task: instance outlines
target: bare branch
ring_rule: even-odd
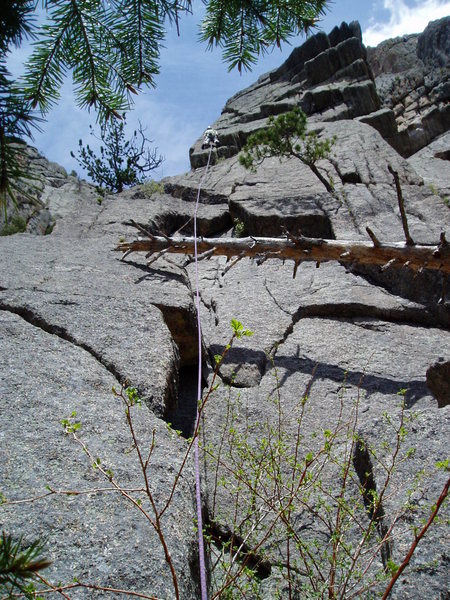
[[[415,244],[410,235],[409,230],[404,203],[403,196],[400,184],[399,175],[389,164],[388,168],[389,172],[393,175],[396,188],[397,195],[402,224],[405,236],[406,244],[410,246]]]

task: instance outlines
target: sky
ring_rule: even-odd
[[[209,52],[204,44],[198,42],[198,26],[203,8],[201,0],[193,0],[194,14],[183,16],[178,37],[175,30],[168,29],[164,48],[161,53],[160,74],[156,78],[156,88],[144,88],[136,100],[134,109],[127,114],[127,126],[130,136],[140,120],[147,136],[165,159],[161,166],[150,174],[156,180],[166,176],[180,174],[189,170],[189,148],[219,116],[228,98],[255,82],[260,75],[278,67],[287,59],[293,48],[302,44],[305,38],[300,37],[260,59],[252,72],[241,75],[237,72],[228,73],[227,67],[222,60],[220,48]],[[375,46],[385,39],[423,31],[429,21],[450,15],[450,0],[335,0],[330,2],[328,11],[319,24],[319,29],[328,32],[343,21],[359,20],[363,33],[363,42],[368,46]],[[89,124],[95,125],[95,114],[80,109],[74,104],[71,81],[65,81],[59,104],[48,113],[47,122],[42,124],[43,131],[35,134],[32,144],[49,159],[65,167],[68,172],[75,170],[82,178],[87,177],[75,159],[70,156],[70,151],[77,153],[79,138],[95,149],[99,143],[90,135]],[[23,44],[21,48],[11,51],[9,67],[14,76],[20,75],[22,62],[29,52],[29,44]]]

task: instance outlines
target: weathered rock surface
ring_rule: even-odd
[[[450,127],[448,46],[450,17],[430,23],[422,34],[388,40],[377,47],[366,50],[361,41],[359,23],[343,24],[328,35],[320,33],[312,37],[302,46],[296,49],[281,67],[261,77],[256,84],[237,94],[227,102],[220,117],[212,126],[219,131],[221,144],[212,160],[230,157],[239,151],[250,133],[262,127],[269,115],[277,115],[299,104],[312,121],[322,122],[359,118],[373,127],[403,156],[409,156],[422,148]],[[190,150],[191,165],[195,168],[206,164],[207,154],[201,147],[200,137]]]
[[[222,142],[214,163],[205,174],[205,155],[197,141],[191,150],[192,172],[163,180],[164,193],[148,196],[144,185],[105,199],[101,206],[81,193],[57,220],[50,236],[20,234],[0,239],[3,267],[0,282],[0,407],[2,418],[0,453],[0,491],[8,500],[0,506],[0,527],[32,539],[41,534],[49,539],[53,562],[48,578],[68,583],[75,576],[84,582],[175,598],[169,572],[158,538],[136,509],[129,508],[113,493],[73,496],[52,496],[24,505],[9,502],[44,495],[47,487],[84,490],[108,486],[74,442],[64,435],[60,422],[75,409],[82,424],[80,436],[128,488],[143,486],[121,405],[110,389],[127,381],[137,388],[144,404],[136,413],[136,428],[148,445],[155,429],[156,448],[147,473],[159,507],[164,505],[189,442],[166,430],[167,420],[186,437],[192,434],[197,411],[197,325],[193,294],[197,270],[182,257],[162,256],[148,266],[146,258],[133,253],[123,260],[112,250],[123,238],[135,235],[130,219],[155,232],[191,231],[194,202],[203,176],[198,217],[201,236],[229,234],[237,220],[248,235],[281,236],[283,231],[327,238],[365,239],[368,225],[381,242],[404,239],[391,166],[399,175],[412,239],[433,245],[449,227],[448,133],[444,131],[406,160],[395,148],[395,113],[374,85],[388,70],[404,73],[417,67],[411,57],[420,46],[424,64],[442,63],[441,23],[431,24],[419,45],[416,35],[392,43],[367,61],[358,25],[353,23],[310,38],[282,66],[230,100],[216,124]],[[241,260],[233,266],[218,257],[199,263],[204,379],[211,384],[215,359],[231,339],[230,319],[237,318],[255,334],[235,341],[219,370],[220,387],[209,398],[202,423],[204,512],[214,540],[208,568],[211,582],[217,581],[216,559],[227,555],[231,539],[242,545],[256,571],[260,595],[245,592],[252,598],[289,597],[287,576],[297,585],[305,579],[301,564],[289,576],[287,531],[277,522],[266,539],[264,527],[277,513],[259,500],[273,497],[270,484],[252,499],[227,466],[238,465],[256,485],[266,485],[255,470],[278,447],[282,452],[279,473],[289,478],[298,424],[302,419],[300,460],[323,446],[324,434],[340,424],[343,436],[334,447],[334,460],[323,465],[321,487],[336,495],[343,475],[338,463],[349,455],[352,475],[347,491],[357,518],[349,529],[349,544],[359,544],[357,524],[369,523],[366,491],[382,490],[391,448],[396,444],[395,426],[404,419],[408,433],[397,468],[390,473],[391,484],[375,527],[379,535],[399,517],[390,547],[374,547],[368,573],[403,560],[413,540],[412,526],[429,515],[448,474],[433,465],[445,460],[449,426],[449,282],[424,270],[415,277],[405,268],[365,269],[334,264],[300,264],[294,280],[293,265],[276,260]],[[310,125],[324,137],[338,137],[330,158],[317,166],[335,188],[331,194],[307,166],[295,160],[266,160],[254,174],[244,170],[236,156],[248,133],[264,125],[267,115],[280,113],[299,103],[310,115]],[[189,458],[173,499],[163,517],[163,527],[184,600],[199,598],[194,527],[193,466]],[[391,597],[443,599],[448,591],[446,530],[435,524],[421,542],[411,564],[395,587]],[[291,507],[296,533],[326,549],[333,539],[322,511],[305,510],[323,493],[317,487]],[[259,463],[248,458],[268,435],[271,441]],[[77,589],[69,597],[93,597],[94,592]],[[347,418],[362,442],[356,446],[353,430],[344,427]],[[277,431],[282,432],[284,446],[276,446]],[[418,472],[426,472],[426,480],[415,483]],[[371,447],[378,457],[370,458],[364,448]]]
[[[9,262],[2,275],[0,297],[2,373],[2,456],[0,474],[0,489],[10,501],[44,495],[48,484],[54,489],[83,490],[109,487],[108,481],[96,475],[79,446],[64,437],[60,421],[75,411],[82,424],[81,436],[93,453],[115,472],[121,485],[128,489],[143,489],[146,485],[139,470],[123,408],[110,390],[125,383],[136,387],[144,404],[136,413],[136,430],[142,438],[143,452],[148,454],[154,429],[157,446],[149,466],[156,505],[162,509],[186,450],[186,444],[168,432],[162,418],[174,413],[182,380],[180,364],[192,364],[195,349],[195,318],[188,279],[178,267],[156,264],[150,269],[139,257],[126,264],[111,252],[121,233],[128,232],[123,222],[129,218],[150,220],[154,214],[151,200],[134,200],[131,211],[128,197],[102,205],[80,200],[71,216],[58,221],[51,236],[20,234],[2,238],[1,257]],[[70,583],[75,576],[84,583],[137,591],[163,598],[174,597],[170,574],[157,535],[146,519],[116,494],[110,492],[79,497],[59,497],[26,505],[17,513],[7,505],[0,508],[0,527],[34,539],[37,535],[49,539],[54,565],[49,572],[55,580]],[[179,580],[181,598],[197,598],[197,587],[195,538],[192,523],[195,512],[191,491],[192,471],[189,464],[177,489],[175,502],[164,515],[163,529]],[[77,590],[72,597],[92,597],[92,592]],[[47,518],[39,518],[44,509]]]
[[[389,141],[404,156],[409,156],[427,145],[438,136],[450,128],[449,90],[449,60],[450,16],[440,20],[431,22],[421,35],[410,35],[383,42],[375,48],[368,48],[368,59],[375,77],[375,84],[383,106],[393,111],[398,131]]]
[[[425,184],[435,193],[440,196],[442,201],[448,206],[450,194],[450,133],[446,132],[437,138],[427,146],[415,154],[408,158],[408,162],[421,177],[423,177]]]
[[[343,23],[328,35],[321,33],[311,37],[299,48],[295,49],[287,60],[280,68],[260,77],[257,83],[232,97],[226,104],[219,119],[212,126],[219,131],[221,144],[212,159],[229,158],[239,151],[250,133],[264,126],[268,116],[279,114],[300,105],[312,121],[333,121],[339,119],[351,119],[380,109],[380,102],[376,92],[371,71],[366,59],[366,51],[362,43],[360,25],[356,22],[349,24]],[[201,137],[190,150],[191,166],[196,168],[206,164],[207,152],[201,149]]]
[[[133,442],[126,425],[124,409],[111,393],[112,386],[121,387],[102,363],[81,347],[27,321],[21,316],[2,310],[0,316],[2,374],[0,382],[2,425],[0,435],[0,487],[8,500],[31,500],[18,511],[14,505],[0,507],[0,527],[4,530],[26,535],[29,540],[41,538],[47,541],[46,556],[54,562],[44,575],[56,583],[71,584],[76,577],[80,582],[156,595],[161,598],[173,597],[170,572],[157,536],[149,522],[122,497],[111,491],[103,492],[95,491],[112,487],[108,480],[93,469],[81,447],[64,434],[60,421],[76,411],[83,428],[77,433],[95,458],[99,456],[104,467],[113,471],[115,480],[126,490],[143,489],[143,477],[132,451]],[[163,521],[163,528],[178,576],[182,598],[196,598],[198,593],[195,574],[196,550],[191,520],[193,515],[193,499],[189,479],[194,475],[189,468]],[[158,507],[163,507],[184,450],[179,440],[170,436],[164,426],[147,407],[133,411],[135,433],[146,454],[151,444],[154,430],[157,442],[148,470],[159,475],[150,478],[153,498]],[[56,495],[40,500],[35,498],[46,494],[48,485],[53,490],[73,491],[75,495]],[[71,598],[96,596],[92,590],[67,591]],[[142,506],[153,516],[148,502],[141,492],[133,495],[142,498]]]
[[[94,186],[72,174],[68,175],[65,169],[56,163],[49,161],[34,148],[27,146],[23,155],[24,170],[33,176],[28,180],[23,180],[20,185],[21,189],[17,194],[17,207],[8,197],[6,224],[3,210],[0,216],[0,233],[12,223],[20,222],[20,230],[37,235],[44,235],[50,233],[57,219],[65,216],[73,211],[74,201],[83,199],[93,202],[100,198]]]

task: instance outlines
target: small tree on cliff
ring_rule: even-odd
[[[316,131],[307,132],[306,124],[307,116],[300,108],[296,107],[291,111],[276,117],[269,117],[266,127],[250,135],[239,158],[240,163],[247,169],[256,170],[255,165],[260,164],[265,159],[271,157],[295,157],[308,166],[330,193],[334,192],[332,185],[321,173],[316,165],[317,161],[328,157],[337,138],[330,138],[320,139]]]
[[[93,182],[114,192],[122,192],[124,188],[142,183],[146,178],[146,174],[155,169],[162,163],[163,157],[157,154],[157,149],[152,149],[147,145],[152,142],[146,137],[141,123],[130,139],[126,141],[124,130],[125,118],[120,121],[114,119],[102,124],[100,138],[103,143],[100,147],[100,156],[96,155],[89,145],[84,146],[81,139],[79,140],[78,159],[72,151],[71,154],[86,171]],[[91,134],[96,137],[92,126],[90,126]]]

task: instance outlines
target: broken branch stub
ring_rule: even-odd
[[[198,252],[206,257],[216,256],[262,258],[274,258],[284,260],[293,260],[296,265],[304,261],[313,261],[317,263],[329,261],[352,264],[376,265],[387,268],[404,267],[417,271],[424,269],[437,270],[450,275],[450,245],[442,233],[440,241],[437,245],[409,245],[405,242],[383,243],[377,240],[363,241],[332,240],[289,235],[283,238],[252,237],[238,238],[197,238]],[[119,244],[114,250],[128,254],[132,252],[145,252],[149,256],[165,251],[164,253],[193,254],[194,250],[195,237],[178,237],[156,236],[152,234],[147,238]]]
[[[402,225],[404,231],[406,243],[408,245],[414,245],[414,242],[410,235],[408,223],[405,209],[403,196],[400,184],[399,176],[397,172],[389,164],[388,168],[389,172],[393,175],[396,188],[399,209],[401,217]]]

